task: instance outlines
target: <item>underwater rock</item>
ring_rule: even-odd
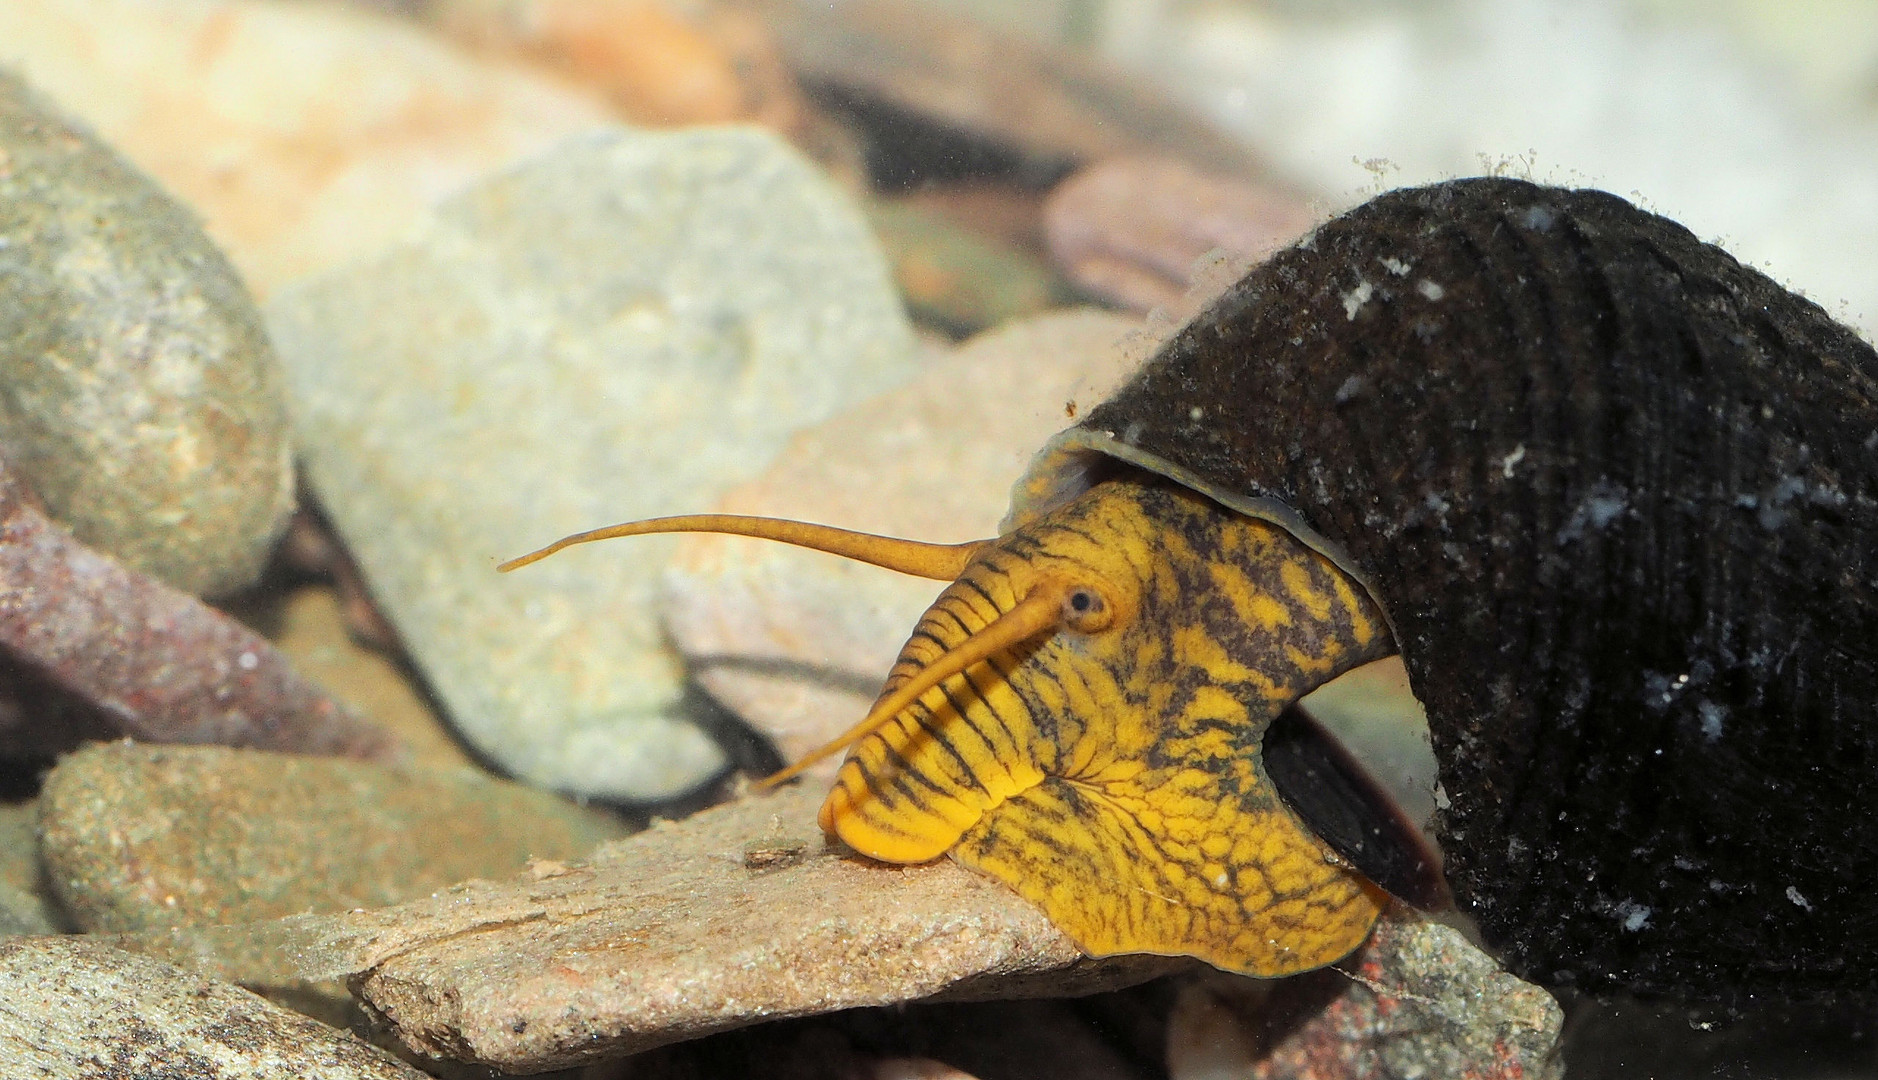
[[[216,743],[385,759],[401,752],[395,737],[363,720],[298,674],[277,648],[221,611],[91,550],[41,514],[32,495],[0,460],[0,754],[26,756],[68,749],[87,739],[127,735],[154,742]]]
[[[609,133],[577,139],[440,207],[423,232],[383,256],[284,291],[268,311],[288,371],[310,479],[412,655],[469,742],[521,778],[546,787],[610,799],[657,800],[694,788],[724,767],[724,752],[681,711],[679,662],[663,643],[652,604],[657,572],[673,541],[578,549],[505,578],[493,565],[567,534],[627,519],[707,508],[722,489],[759,473],[792,432],[907,377],[912,365],[911,336],[880,255],[857,210],[779,139],[754,129],[706,129],[656,134]]]
[[[140,931],[178,925],[250,921],[309,911],[336,911],[393,904],[472,877],[511,877],[531,859],[571,859],[627,832],[624,825],[607,815],[468,769],[393,768],[349,761],[212,747],[160,747],[123,742],[94,745],[64,758],[47,776],[40,801],[40,844],[51,881],[78,925],[88,931]]]
[[[426,1075],[346,1033],[274,1005],[246,990],[81,937],[43,937],[0,941],[0,1045],[4,1045],[9,1074],[54,1077],[158,1077],[197,1080],[423,1080]]]
[[[1122,316],[1084,311],[1038,316],[982,335],[928,366],[916,379],[797,436],[764,477],[729,492],[716,508],[723,512],[787,517],[936,542],[966,541],[995,534],[1013,483],[1039,445],[1068,422],[1065,414],[1100,401],[1150,347],[1135,333],[1140,323]],[[796,759],[864,716],[900,646],[941,585],[781,544],[727,536],[688,535],[665,575],[664,612],[674,640],[706,691],[775,741],[785,758]],[[840,762],[829,761],[817,775],[830,775]]]
[[[374,252],[431,203],[571,134],[606,124],[611,116],[599,100],[559,81],[490,57],[475,57],[407,21],[344,4],[233,0],[8,0],[0,5],[0,34],[8,61],[203,216],[208,230],[263,299],[287,281]]]
[[[1248,267],[1301,237],[1321,217],[1304,198],[1269,186],[1204,172],[1176,158],[1130,157],[1101,161],[1071,176],[1052,190],[1043,212],[1050,256],[1078,286],[1105,300],[1140,312],[1175,303],[1192,284],[1196,262],[1216,250]]]
[[[1040,258],[964,229],[940,211],[903,200],[873,200],[867,214],[893,266],[895,278],[914,316],[950,334],[965,335],[1044,311],[1056,302],[1058,279]]]
[[[334,696],[379,723],[403,742],[413,763],[429,766],[471,766],[472,760],[398,665],[384,653],[357,643],[349,631],[341,595],[329,586],[302,586],[284,599],[278,611],[278,626],[269,630],[279,650],[313,683],[330,689]]]
[[[1162,152],[1231,173],[1250,170],[1251,159],[1244,149],[1150,83],[1076,52],[1053,48],[933,5],[894,0],[853,0],[835,5],[794,0],[740,0],[739,7],[762,14],[800,80],[822,101],[841,108],[869,123],[890,142],[925,142],[925,179],[964,175],[1009,175],[1029,182],[1053,180],[1077,164],[1109,156]],[[914,178],[890,175],[890,183]]]
[[[1171,1080],[1211,1080],[1225,1076],[1250,1080],[1383,1080],[1412,1076],[1467,1078],[1471,1080],[1556,1080],[1564,1074],[1559,1052],[1563,1012],[1550,994],[1507,973],[1457,931],[1397,905],[1386,914],[1362,952],[1337,967],[1277,983],[1212,972],[1201,974],[1182,990],[1169,1020],[1168,1069]]]
[[[260,318],[234,271],[189,213],[146,178],[10,74],[0,70],[0,445],[51,515],[80,539],[135,569],[197,595],[224,594],[253,582],[293,506],[293,483],[279,373]]]
[[[826,845],[813,821],[821,791],[800,785],[772,796],[747,798],[603,847],[587,864],[538,864],[528,879],[506,884],[473,883],[399,908],[328,920],[352,940],[338,949],[301,948],[298,955],[331,964],[307,974],[353,974],[352,987],[411,1049],[523,1073],[604,1059],[759,1022],[944,995],[955,1000],[1074,995],[1137,982],[1190,964],[1158,956],[1088,959],[1035,909],[1015,894],[948,861],[887,868]]]
[[[53,934],[64,929],[63,920],[54,903],[42,893],[44,885],[34,828],[36,808],[32,802],[0,805],[0,937],[23,934]]]
[[[420,15],[459,39],[480,48],[527,57],[550,68],[572,82],[600,91],[623,119],[635,124],[670,127],[717,123],[758,123],[788,135],[803,125],[808,108],[762,23],[748,14],[722,4],[676,4],[663,0],[430,0]]]
[[[14,888],[10,885],[0,883],[0,938],[27,935],[40,935],[56,933],[58,928],[45,916],[42,906],[35,897]]]

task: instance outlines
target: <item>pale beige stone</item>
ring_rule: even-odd
[[[579,136],[436,207],[426,228],[376,256],[284,289],[267,308],[270,329],[289,379],[306,476],[426,679],[467,741],[520,780],[586,797],[651,802],[690,792],[722,770],[726,756],[686,708],[682,672],[659,627],[654,596],[671,537],[579,548],[505,576],[494,565],[572,533],[632,519],[693,510],[763,471],[793,433],[902,382],[916,371],[909,328],[873,236],[847,196],[789,146],[761,128],[703,127],[663,132],[615,130]]]
[[[514,65],[471,55],[416,26],[354,6],[265,0],[8,0],[0,5],[0,36],[8,63],[201,214],[211,236],[232,258],[258,296],[288,280],[378,249],[423,208],[493,170],[609,119],[598,100]]]

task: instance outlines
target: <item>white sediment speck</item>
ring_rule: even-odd
[[[1422,296],[1430,301],[1440,301],[1445,295],[1445,290],[1443,286],[1430,279],[1422,279],[1416,286],[1417,290]]]
[[[1525,458],[1527,451],[1523,444],[1518,445],[1501,460],[1503,476],[1509,479],[1513,477],[1515,467]]]
[[[1378,261],[1392,274],[1399,277],[1406,276],[1412,268],[1411,264],[1400,259],[1390,256],[1379,257]]]
[[[1624,930],[1628,932],[1637,932],[1647,927],[1653,912],[1651,907],[1640,904],[1633,900],[1626,899],[1616,904],[1612,912],[1620,919]]]
[[[1727,711],[1726,707],[1710,702],[1704,701],[1699,704],[1698,709],[1703,736],[1710,743],[1718,741],[1723,734]]]
[[[1557,542],[1562,545],[1582,538],[1588,530],[1603,530],[1624,513],[1628,506],[1628,495],[1624,489],[1606,480],[1599,480],[1575,508],[1573,513],[1557,536]]]
[[[1788,900],[1805,911],[1809,912],[1813,910],[1811,903],[1793,886],[1788,886],[1784,893]]]
[[[1353,321],[1360,310],[1374,294],[1374,286],[1366,280],[1362,280],[1355,288],[1342,294],[1342,300],[1347,319]]]

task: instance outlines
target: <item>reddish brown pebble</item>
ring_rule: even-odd
[[[24,484],[0,461],[0,674],[0,688],[17,699],[0,711],[0,753],[43,753],[68,748],[87,737],[126,735],[152,742],[214,743],[307,753],[388,758],[400,747],[386,732],[360,719],[298,674],[276,648],[237,622],[183,592],[132,571],[83,545],[45,517]],[[74,719],[73,699],[81,704],[82,721]]]
[[[1171,158],[1133,157],[1107,160],[1077,173],[1054,189],[1044,208],[1047,245],[1054,261],[1079,287],[1110,301],[1141,312],[1177,302],[1193,282],[1196,261],[1215,249],[1249,265],[1300,238],[1319,217],[1301,197],[1276,188],[1204,172]]]

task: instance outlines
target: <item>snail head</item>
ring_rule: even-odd
[[[1107,481],[1002,537],[960,545],[923,544],[786,521],[711,515],[658,519],[581,534],[501,567],[510,570],[575,542],[655,532],[710,531],[771,538],[949,582],[911,633],[869,714],[841,736],[765,782],[774,785],[844,748],[850,751],[819,814],[823,828],[863,855],[893,863],[920,863],[945,854],[1014,888],[1092,954],[1146,952],[1193,955],[1226,969],[1278,976],[1331,963],[1361,944],[1386,897],[1326,846],[1279,799],[1258,755],[1264,730],[1283,709],[1316,685],[1392,649],[1380,611],[1342,573],[1277,527],[1236,513],[1164,480],[1132,476]]]

